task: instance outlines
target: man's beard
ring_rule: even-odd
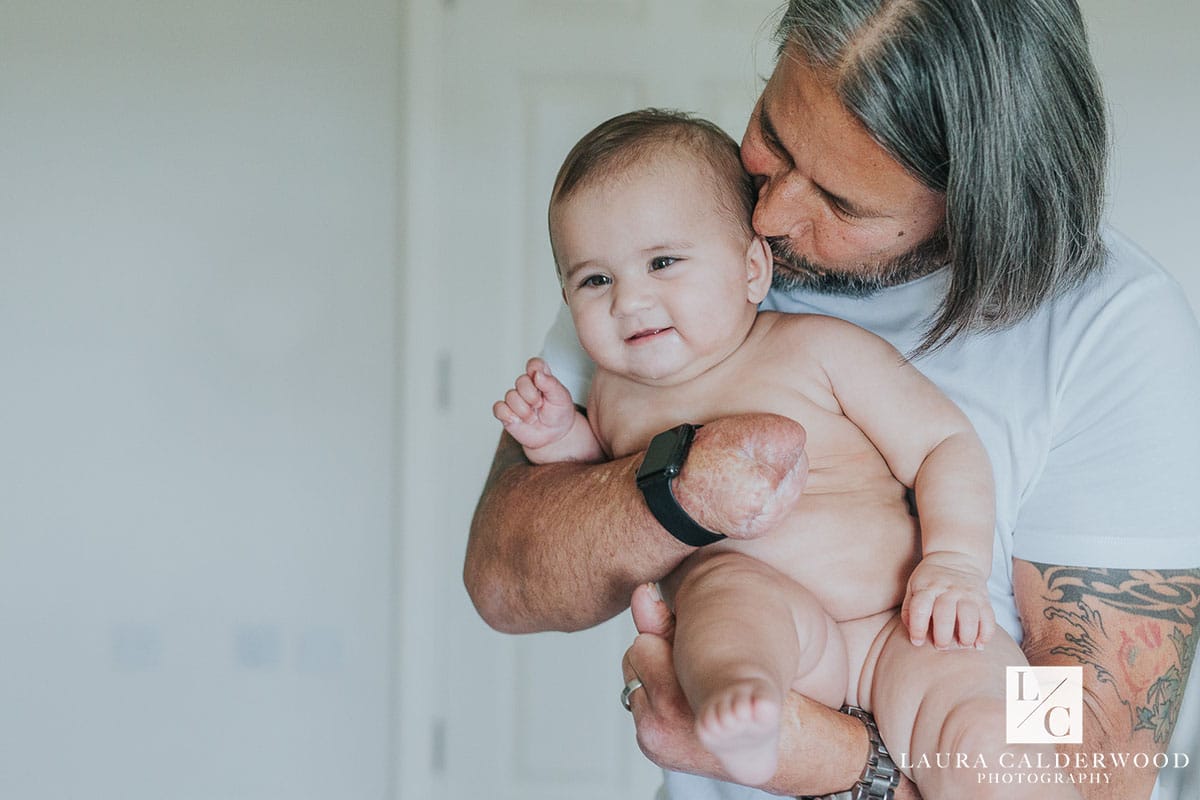
[[[853,271],[824,268],[794,252],[786,237],[767,237],[775,262],[771,286],[777,290],[788,292],[799,289],[805,289],[823,293],[857,297],[867,297],[883,289],[905,283],[934,272],[948,261],[948,241],[943,227],[924,241],[908,251],[886,262],[861,265]]]

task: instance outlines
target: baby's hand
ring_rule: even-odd
[[[934,646],[939,649],[950,649],[956,646],[981,648],[995,633],[995,618],[986,589],[987,577],[962,554],[935,551],[925,556],[913,571],[901,610],[901,621],[907,627],[912,644],[922,646],[931,630]]]
[[[559,441],[570,431],[576,412],[570,393],[550,372],[548,365],[540,357],[527,361],[526,372],[518,377],[513,388],[506,393],[504,400],[494,404],[493,413],[511,435],[527,449],[537,449]]]

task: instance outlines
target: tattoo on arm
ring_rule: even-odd
[[[1064,643],[1055,645],[1049,652],[1095,668],[1099,681],[1110,685],[1130,715],[1131,730],[1150,730],[1156,743],[1166,744],[1176,723],[1183,694],[1200,637],[1200,570],[1137,570],[1077,568],[1036,564],[1048,591],[1043,617],[1065,623],[1071,629],[1064,634]],[[1106,607],[1126,612],[1123,617],[1136,623],[1120,625],[1120,630],[1106,631],[1102,611]],[[1145,673],[1148,657],[1157,677],[1146,686],[1146,681],[1133,679],[1136,670]],[[1121,655],[1118,664],[1100,654],[1116,650]]]

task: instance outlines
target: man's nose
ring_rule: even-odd
[[[771,237],[783,236],[797,241],[811,233],[813,223],[809,200],[800,187],[790,180],[776,181],[760,178],[758,199],[753,212],[752,223],[754,230],[761,235]]]

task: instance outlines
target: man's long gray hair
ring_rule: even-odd
[[[831,75],[842,102],[881,146],[925,185],[946,195],[946,235],[953,274],[949,291],[917,352],[930,350],[969,330],[999,330],[1028,316],[1052,295],[1077,285],[1104,264],[1105,249],[1100,236],[1107,154],[1106,111],[1099,82],[1089,53],[1082,16],[1075,0],[790,0],[775,33],[781,57],[798,57]]]

